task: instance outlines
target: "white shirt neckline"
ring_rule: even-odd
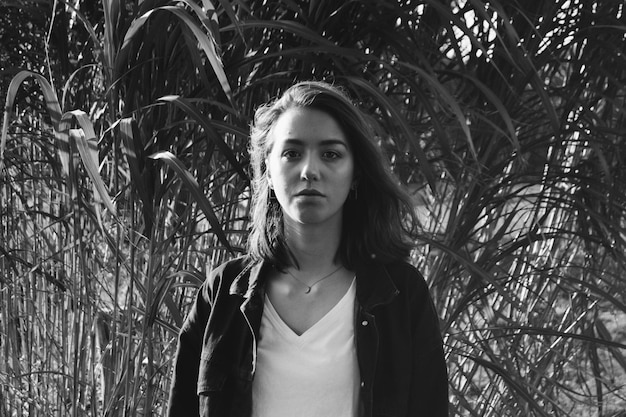
[[[297,334],[280,316],[267,295],[265,297],[265,307],[267,310],[267,317],[272,323],[281,335],[287,340],[298,345],[307,343],[319,337],[317,328],[324,327],[325,322],[334,320],[338,314],[342,312],[344,304],[353,301],[354,297],[356,278],[353,278],[350,286],[346,292],[338,302],[316,322],[300,335]]]

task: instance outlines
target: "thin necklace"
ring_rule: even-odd
[[[298,282],[306,287],[305,294],[309,294],[314,286],[333,275],[341,269],[344,267],[341,265],[336,269],[314,282],[313,284],[309,285],[305,283],[296,277],[291,271],[287,270],[287,273]]]

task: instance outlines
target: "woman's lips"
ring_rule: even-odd
[[[322,193],[316,190],[312,189],[307,189],[301,191],[296,194],[297,196],[314,197],[322,197],[323,195]]]

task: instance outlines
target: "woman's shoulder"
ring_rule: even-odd
[[[432,317],[433,324],[438,321],[438,316],[428,284],[421,272],[413,265],[405,261],[399,261],[387,264],[386,268],[390,278],[396,287],[400,296],[396,299],[403,301],[415,313],[415,317]]]
[[[415,266],[404,260],[397,260],[385,264],[384,266],[389,276],[398,289],[402,289],[416,291],[424,291],[428,292],[428,286],[424,277],[420,271]]]
[[[208,290],[211,292],[215,292],[220,287],[224,287],[228,288],[237,277],[250,268],[256,263],[249,255],[243,255],[224,262],[213,268],[208,272],[207,277],[203,285]]]
[[[384,266],[392,278],[412,280],[417,279],[424,280],[423,276],[419,270],[412,264],[405,260],[397,260],[391,262],[385,263]]]
[[[243,270],[246,266],[252,262],[251,258],[247,255],[242,255],[235,258],[225,261],[211,269],[208,276],[209,278],[211,277],[218,276],[231,273],[237,271]]]

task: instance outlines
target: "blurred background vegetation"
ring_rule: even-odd
[[[176,335],[196,289],[212,266],[243,251],[248,228],[249,185],[247,145],[248,128],[254,109],[298,80],[320,79],[344,86],[367,114],[398,177],[411,191],[423,224],[412,262],[425,273],[440,314],[450,377],[452,416],[625,416],[626,402],[626,244],[626,19],[622,0],[352,0],[182,0],[2,0],[0,8],[0,69],[2,102],[6,102],[0,149],[0,416],[160,416],[165,412]]]

